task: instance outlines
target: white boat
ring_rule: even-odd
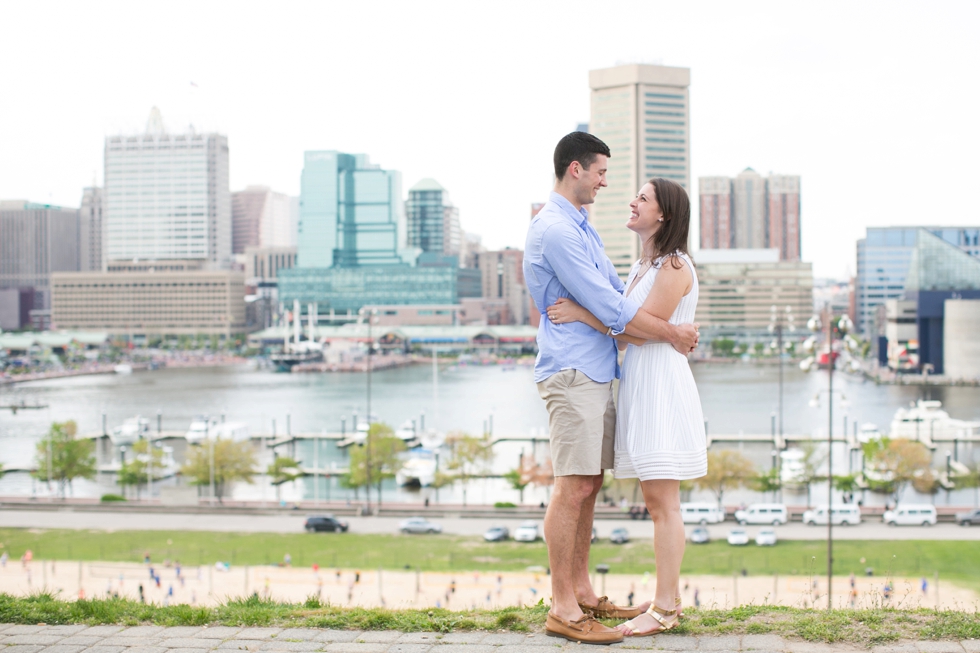
[[[188,430],[185,434],[185,438],[188,443],[198,443],[204,441],[208,436],[210,431],[218,425],[217,420],[203,416],[196,416],[192,421]]]
[[[395,431],[395,436],[406,442],[409,442],[417,439],[418,435],[415,426],[410,419]]]
[[[396,474],[396,483],[400,486],[409,486],[426,487],[434,484],[436,471],[436,461],[432,451],[424,449],[417,449],[412,451]]]
[[[111,442],[116,445],[130,445],[145,436],[149,434],[149,421],[145,418],[137,416],[125,420],[122,425],[112,430],[109,435]]]
[[[114,372],[118,374],[132,374],[133,370],[132,365],[128,364],[119,364],[114,366]]]
[[[935,400],[919,400],[907,408],[899,408],[891,423],[889,437],[893,439],[907,439],[921,442],[932,448],[936,440],[951,441],[957,439],[973,439],[980,430],[980,422],[963,420],[952,418],[942,407],[942,402]]]
[[[248,440],[249,436],[247,424],[239,422],[218,422],[216,419],[198,416],[192,422],[185,436],[188,443],[195,444],[211,439],[224,439],[236,441]]]

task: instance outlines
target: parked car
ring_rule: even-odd
[[[540,531],[537,522],[533,521],[523,521],[513,534],[513,538],[515,541],[526,542],[534,542],[540,538]]]
[[[725,515],[724,510],[714,503],[682,503],[680,507],[681,511],[682,519],[684,523],[697,523],[704,525],[711,523],[718,523],[724,521]]]
[[[861,514],[858,506],[851,504],[834,505],[831,509],[831,517],[833,525],[858,525],[861,521]],[[827,505],[822,505],[804,512],[802,520],[804,524],[811,525],[826,525],[828,522],[828,509]]]
[[[957,524],[963,526],[980,525],[980,509],[979,509],[961,513],[957,513],[955,517]]]
[[[774,526],[787,523],[788,519],[787,507],[783,504],[772,504],[761,503],[748,505],[746,509],[736,511],[734,515],[737,522],[742,525],[751,524],[771,524]]]
[[[311,516],[307,518],[303,528],[309,532],[346,532],[349,527],[348,522],[339,520],[332,515],[325,515],[321,516]]]
[[[624,544],[630,541],[629,534],[626,528],[621,527],[613,530],[610,535],[610,542],[616,544]]]
[[[777,537],[775,529],[771,528],[764,528],[759,531],[755,539],[756,546],[775,546],[777,543]]]
[[[927,504],[913,504],[903,505],[899,504],[894,510],[888,510],[883,513],[883,523],[893,526],[902,525],[912,525],[931,526],[937,524],[937,514],[936,509],[933,505]]]
[[[708,529],[701,527],[693,529],[690,535],[690,541],[694,544],[705,544],[711,541]]]
[[[503,526],[493,526],[484,533],[484,539],[489,542],[494,542],[508,540],[510,535],[509,529]]]
[[[441,525],[436,523],[430,522],[426,518],[417,517],[410,518],[401,522],[399,528],[401,532],[406,533],[426,534],[427,533],[441,533],[442,529]]]
[[[728,544],[735,546],[743,546],[749,544],[749,537],[747,531],[741,528],[730,529],[727,539]]]

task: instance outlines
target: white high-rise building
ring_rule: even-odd
[[[183,134],[171,134],[165,130],[159,111],[154,106],[143,134],[111,136],[105,139],[104,243],[106,260],[197,260],[211,267],[229,265],[231,258],[231,196],[229,188],[229,154],[227,137],[217,134],[198,134],[191,129]]]
[[[642,185],[651,177],[661,177],[677,181],[690,193],[689,69],[654,65],[632,64],[590,71],[589,80],[591,91],[591,117],[588,125],[589,131],[607,144],[612,152],[607,174],[608,187],[600,191],[594,204],[589,207],[590,219],[603,240],[606,252],[621,275],[625,277],[640,253],[638,238],[624,226],[629,214],[628,205]]]

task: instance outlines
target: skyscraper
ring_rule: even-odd
[[[730,249],[735,247],[735,233],[733,221],[732,202],[732,183],[729,177],[701,177],[699,181],[700,217],[700,249]]]
[[[240,254],[250,247],[295,247],[298,215],[294,215],[294,203],[293,198],[264,186],[254,186],[232,193],[232,233],[233,253]]]
[[[19,201],[0,202],[0,288],[34,289],[30,301],[32,309],[41,310],[50,308],[50,277],[53,272],[64,271],[79,271],[82,257],[81,245],[84,239],[80,236],[79,210]]]
[[[640,253],[639,240],[623,226],[629,212],[628,205],[641,186],[651,177],[662,177],[676,181],[690,192],[689,99],[690,69],[640,64],[631,64],[590,71],[591,105],[590,132],[608,144],[612,152],[607,175],[608,186],[599,193],[596,202],[589,207],[590,218],[603,240],[606,252],[621,275],[625,276]]]
[[[80,264],[78,268],[82,271],[99,271],[103,269],[104,265],[103,234],[103,218],[104,208],[102,188],[93,186],[83,189],[83,195],[79,212]]]
[[[866,237],[857,242],[857,270],[855,286],[856,300],[856,328],[866,336],[879,335],[873,332],[876,308],[890,299],[901,299],[905,294],[907,278],[914,251],[919,240],[919,229],[923,229],[935,236],[975,257],[980,257],[980,227],[868,227]]]
[[[800,180],[799,176],[775,175],[765,178],[749,167],[733,179],[726,177],[703,177],[699,179],[700,209],[700,249],[778,249],[780,260],[800,260],[801,243],[800,224]]]
[[[424,252],[459,256],[462,246],[462,233],[460,228],[458,208],[452,205],[445,189],[435,179],[427,178],[420,181],[410,189],[406,203],[407,243],[409,247],[419,248]]]
[[[351,155],[335,151],[306,151],[302,173],[297,267],[305,268],[351,267],[400,264],[411,258],[411,253],[404,250],[405,222],[401,197],[401,176],[399,172],[384,170],[371,162],[366,154]]]
[[[229,154],[227,137],[215,133],[199,134],[190,129],[183,134],[171,134],[165,130],[159,110],[154,106],[143,134],[110,136],[105,139],[105,186],[104,207],[105,259],[197,260],[217,266],[228,265],[231,257],[231,201],[229,187]]]

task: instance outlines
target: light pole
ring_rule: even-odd
[[[828,484],[827,565],[827,590],[828,610],[832,609],[833,534],[833,511],[832,507],[833,485],[832,451],[833,439],[833,378],[835,366],[834,349],[835,333],[842,338],[853,328],[852,321],[845,315],[835,322],[828,303],[824,309],[826,320],[826,337],[828,380],[828,433],[827,437],[828,451],[828,471],[827,480]],[[814,337],[809,338],[806,345],[809,350],[816,349],[816,335],[822,331],[823,325],[820,317],[814,315],[807,323],[808,328],[814,333]],[[803,371],[813,370],[815,358],[811,356],[801,362],[800,366]],[[845,349],[851,345],[845,340]],[[819,406],[819,392],[816,402]]]
[[[784,384],[783,371],[784,348],[783,339],[784,322],[790,333],[795,332],[794,318],[791,307],[787,305],[781,313],[776,306],[772,304],[770,314],[770,323],[768,328],[770,333],[776,333],[776,347],[778,359],[778,434],[781,442],[784,436],[783,425],[783,388]]]
[[[950,490],[952,486],[951,475],[951,462],[952,452],[947,449],[946,456],[946,468],[947,474],[946,479],[947,505],[949,505],[950,499]]]
[[[377,309],[362,307],[359,311],[360,316],[366,316],[368,328],[367,371],[366,398],[367,408],[366,417],[368,430],[365,436],[365,467],[367,510],[370,514],[371,461],[371,439],[370,435],[371,427],[372,373],[373,361],[373,332],[372,328],[375,314],[377,316]],[[381,489],[379,480],[378,499],[379,506],[381,499],[380,493]],[[355,421],[355,433],[358,428]]]

